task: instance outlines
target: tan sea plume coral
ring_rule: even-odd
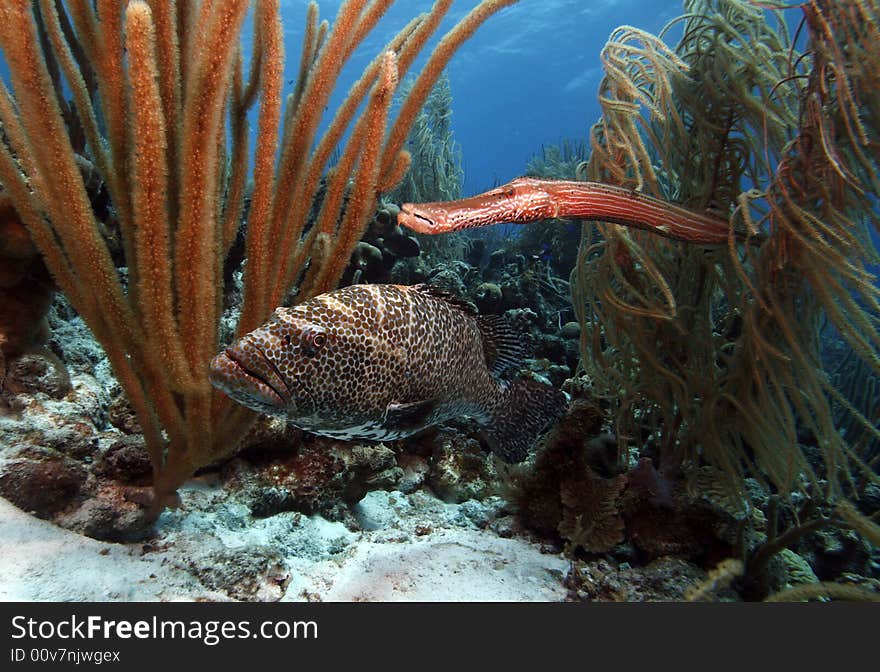
[[[685,460],[708,463],[726,473],[731,490],[739,491],[745,474],[754,475],[785,494],[820,479],[798,445],[797,426],[810,428],[824,460],[822,483],[828,497],[850,492],[852,472],[866,467],[833,427],[829,401],[837,395],[822,368],[817,335],[820,316],[826,316],[870,368],[879,370],[878,290],[867,267],[879,259],[869,231],[880,226],[872,200],[876,195],[876,145],[870,136],[880,125],[875,99],[879,76],[876,2],[808,2],[801,5],[808,50],[800,54],[789,38],[782,15],[740,0],[694,0],[685,3],[682,38],[674,51],[657,38],[625,27],[614,34],[602,54],[607,72],[599,93],[604,115],[592,132],[592,155],[582,174],[588,179],[607,181],[728,215],[732,228],[769,234],[762,246],[736,246],[731,233],[729,250],[696,248],[611,224],[586,227],[572,284],[582,330],[582,362],[613,407],[619,436],[646,437],[646,431],[658,430],[663,468],[673,471]]]

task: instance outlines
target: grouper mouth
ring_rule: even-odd
[[[292,397],[289,386],[275,364],[268,359],[260,348],[251,343],[246,344],[236,341],[213,359],[210,368],[210,383],[230,396],[255,409],[264,411],[266,406],[285,409],[291,405]]]

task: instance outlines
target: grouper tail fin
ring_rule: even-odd
[[[523,461],[531,448],[547,425],[565,413],[567,403],[565,395],[557,389],[530,379],[518,379],[510,383],[504,393],[505,397],[503,402],[483,429],[483,434],[494,453],[505,462],[514,463]]]

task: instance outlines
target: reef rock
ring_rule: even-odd
[[[55,459],[48,459],[44,461],[21,459],[12,460],[4,465],[0,474],[0,494],[18,507],[39,517],[46,518],[70,505],[79,494],[86,481],[87,475],[85,468],[73,460],[59,456]]]
[[[252,514],[258,517],[266,517],[285,511],[298,511],[308,514],[319,513],[332,520],[344,520],[348,524],[354,524],[348,507],[356,503],[370,490],[393,488],[405,473],[397,464],[394,452],[382,444],[374,445],[351,444],[315,438],[302,443],[285,453],[272,452],[259,454],[249,453],[245,458],[235,460],[223,470],[225,481],[228,487],[245,491]]]
[[[435,448],[430,461],[429,485],[443,501],[460,503],[472,499],[482,499],[496,492],[498,476],[490,456],[482,450],[479,442],[457,433],[444,431],[437,434]]]

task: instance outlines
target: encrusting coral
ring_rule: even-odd
[[[580,547],[588,552],[600,552],[609,550],[623,539],[624,524],[619,511],[619,500],[627,482],[627,476],[611,473],[607,479],[596,472],[608,470],[608,461],[604,455],[592,453],[588,448],[589,439],[599,434],[603,418],[601,411],[589,400],[579,399],[573,403],[566,414],[542,443],[533,466],[527,470],[513,470],[510,482],[511,498],[515,503],[520,518],[526,527],[550,538],[561,537],[573,555]]]
[[[4,3],[0,9],[0,42],[13,89],[0,91],[0,180],[56,283],[101,343],[142,427],[154,469],[154,515],[171,500],[177,487],[197,468],[231,453],[255,416],[210,388],[206,367],[218,349],[223,290],[223,262],[237,235],[248,192],[243,307],[237,333],[253,330],[298,285],[297,301],[335,287],[376,205],[378,193],[397,185],[410,163],[402,144],[427,96],[454,52],[486,19],[515,0],[484,0],[439,41],[386,132],[395,87],[447,13],[452,0],[437,0],[431,10],[408,23],[366,68],[320,138],[320,120],[342,68],[391,5],[393,0],[344,1],[333,24],[319,23],[317,4],[309,4],[295,92],[283,99],[283,36],[277,0],[190,3],[165,1],[40,2]],[[78,162],[69,111],[73,109],[85,141],[83,150],[104,182],[120,230],[127,280],[123,283],[111,257],[111,247],[89,199]],[[309,210],[327,165],[347,130],[351,130],[337,163],[326,174],[326,193],[316,221],[309,227]],[[252,6],[255,31],[249,73],[245,73],[240,39],[246,14]],[[252,188],[248,189],[248,112],[259,99]]]

